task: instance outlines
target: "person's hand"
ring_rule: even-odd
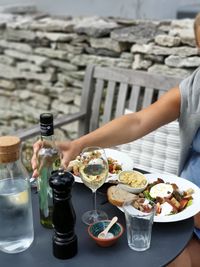
[[[32,177],[37,178],[39,174],[38,173],[38,169],[37,171],[38,165],[38,153],[41,148],[42,148],[43,142],[40,140],[38,141],[35,143],[34,142],[33,149],[33,155],[31,161],[31,163],[33,171]]]
[[[66,141],[64,142],[56,142],[56,146],[58,149],[60,153],[61,159],[61,166],[65,169],[66,169],[70,161],[76,158],[76,156],[80,154],[81,150],[80,145],[76,144],[76,141],[72,141],[70,142]],[[41,149],[43,145],[43,141],[39,140],[33,146],[33,155],[31,161],[33,172],[32,177],[37,178],[39,174],[38,171],[38,153],[40,149]]]
[[[61,165],[65,170],[68,166],[70,161],[76,158],[76,156],[78,156],[81,151],[80,151],[78,146],[75,143],[75,141],[70,141],[72,142],[66,141],[64,142],[56,142],[56,146],[60,152],[61,160]]]

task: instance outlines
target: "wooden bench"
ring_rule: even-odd
[[[181,79],[169,76],[164,76],[148,73],[149,72],[131,70],[118,68],[112,68],[89,65],[86,70],[84,80],[82,92],[81,103],[79,112],[73,114],[67,115],[55,120],[55,128],[79,120],[78,133],[78,137],[93,130],[115,118],[124,114],[128,110],[134,112],[147,106],[155,101],[169,89],[179,84]],[[175,136],[172,144],[179,141],[178,128],[178,122],[173,122],[168,126],[164,126],[141,139],[131,143],[120,146],[117,148],[129,154],[134,158],[135,166],[150,171],[158,170],[175,173],[177,168],[166,168],[166,162],[168,161],[167,150],[169,150],[169,135]],[[21,139],[25,140],[35,135],[39,135],[39,126],[32,127],[33,128],[19,132],[18,134]],[[156,164],[146,164],[149,162],[148,153],[153,161],[153,155],[157,153],[158,160]],[[175,161],[177,166],[177,159],[179,152],[179,143],[175,147]],[[159,162],[162,156],[165,162]],[[174,152],[170,150],[170,155]],[[154,147],[156,148],[154,152]]]

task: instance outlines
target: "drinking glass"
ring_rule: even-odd
[[[99,147],[87,147],[82,151],[80,159],[80,165],[79,170],[81,178],[84,184],[92,190],[93,196],[93,210],[88,211],[83,214],[82,219],[83,222],[88,225],[95,222],[100,220],[104,220],[108,218],[106,213],[104,211],[98,210],[97,211],[96,204],[96,193],[97,189],[103,185],[108,175],[108,162],[105,153],[103,149]]]
[[[150,208],[144,212],[141,211],[135,208],[131,205],[127,203],[123,206],[123,207],[125,215],[127,231],[127,238],[129,247],[134,250],[139,251],[143,251],[147,250],[150,246],[151,241],[152,227],[153,224],[156,207],[154,203],[151,203]]]

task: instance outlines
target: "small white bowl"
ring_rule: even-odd
[[[144,174],[143,174],[140,172],[132,170],[128,171],[123,171],[119,173],[118,178],[119,182],[118,186],[124,190],[125,190],[131,193],[138,194],[145,190],[146,186],[147,188],[148,182],[148,181]],[[129,184],[123,183],[121,182],[120,178],[120,177],[125,174],[128,174],[133,175],[133,174],[137,176],[138,174],[138,177],[141,177],[145,179],[146,181],[145,185],[139,187],[137,186],[135,187],[127,185]],[[137,177],[136,178],[137,180]]]

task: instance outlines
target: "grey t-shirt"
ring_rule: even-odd
[[[200,67],[195,70],[192,74],[181,82],[179,86],[181,95],[181,106],[179,122],[180,129],[181,147],[179,167],[179,175],[184,177],[194,182],[198,185],[200,184],[200,181],[198,181],[198,175],[197,177],[199,166],[199,155],[200,149],[199,145],[200,141],[200,129],[199,131],[200,123]],[[200,240],[200,229],[194,228],[194,232]]]
[[[197,131],[200,126],[200,66],[189,76],[181,82],[179,86],[181,95],[181,106],[179,122],[180,130],[181,147],[180,156],[179,169],[178,174],[180,175],[189,154],[192,148],[192,143],[195,135]]]
[[[199,176],[200,164],[200,128],[199,128],[193,140],[192,145],[191,151],[189,153],[182,170],[180,176],[188,180],[189,180],[195,184],[200,188],[200,180]]]

